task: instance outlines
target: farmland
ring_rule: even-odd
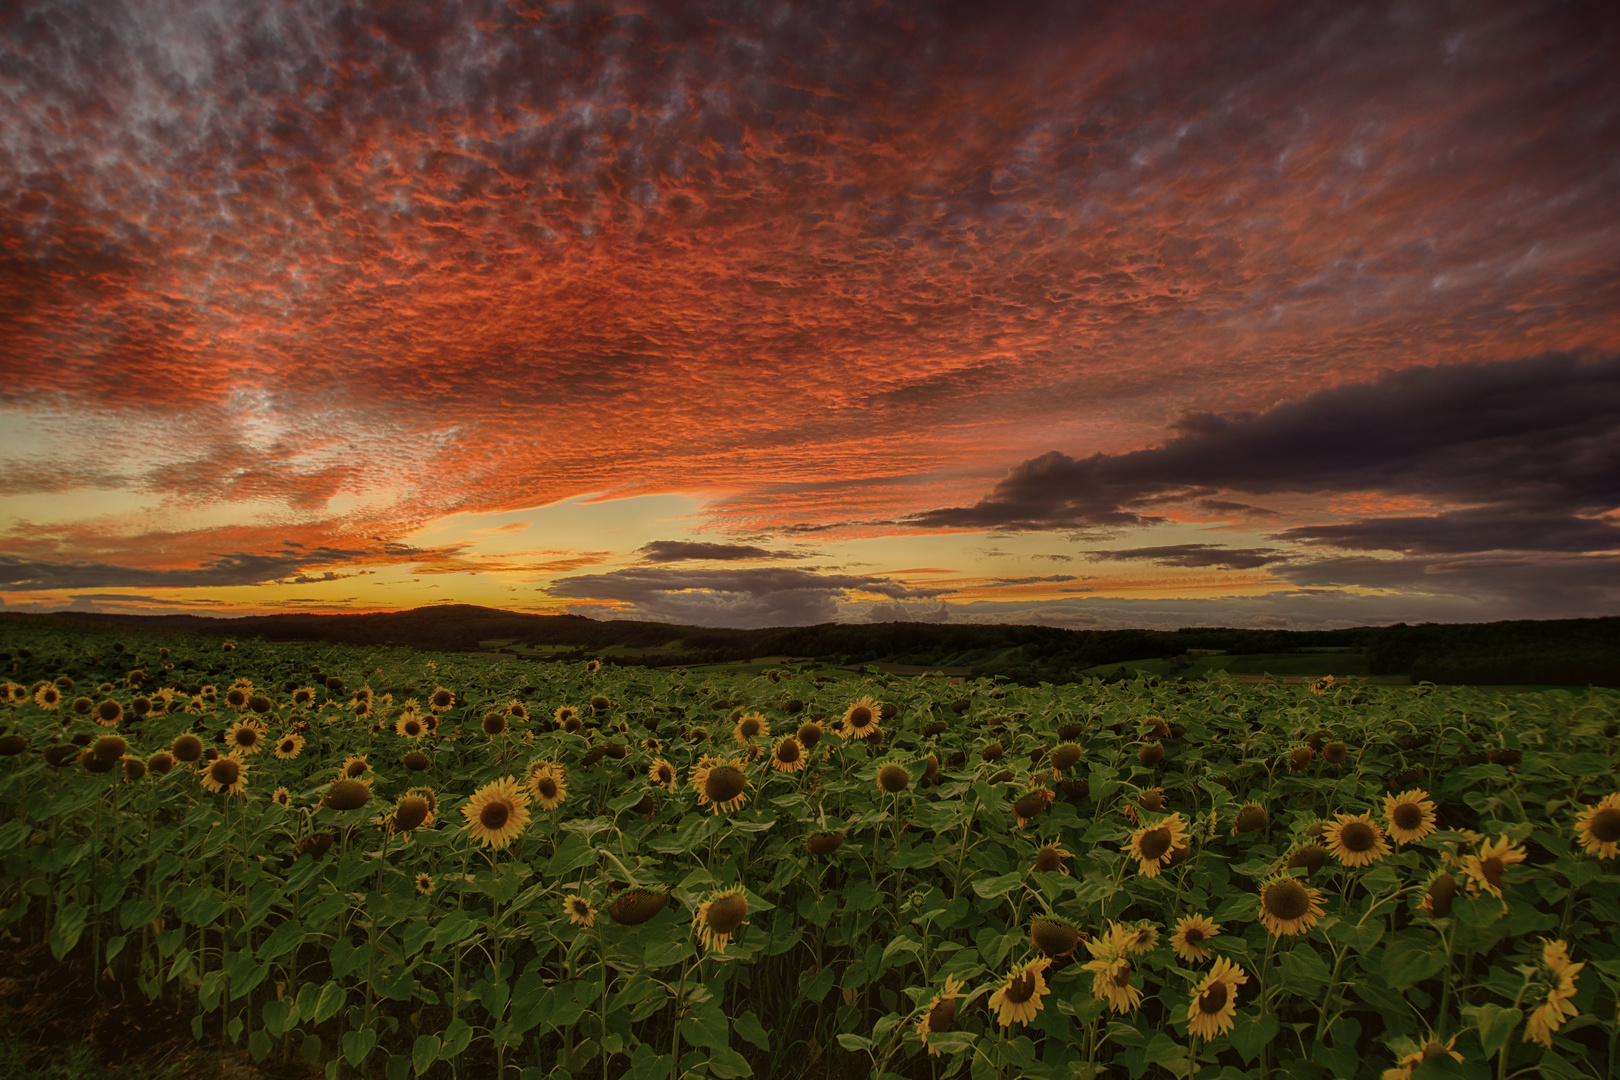
[[[5,624],[0,642],[8,698],[0,707],[0,928],[8,945],[101,972],[102,993],[131,993],[162,1007],[191,1036],[235,1045],[261,1065],[329,1076],[830,1077],[1385,1077],[1607,1077],[1620,1071],[1620,891],[1616,765],[1620,694],[1605,689],[1516,695],[1338,679],[1250,685],[1213,669],[1197,683],[1134,679],[1034,687],[924,675],[818,673],[790,665],[738,672],[670,670],[328,643],[273,643],[53,625]]]

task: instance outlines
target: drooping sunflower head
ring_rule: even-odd
[[[1300,746],[1289,751],[1287,759],[1290,770],[1294,772],[1300,772],[1309,767],[1315,755],[1315,751],[1310,746]]]
[[[692,770],[691,782],[701,806],[711,806],[714,813],[733,812],[743,806],[746,800],[745,790],[749,785],[740,760],[705,756]]]
[[[116,761],[127,752],[128,747],[127,743],[122,737],[115,735],[108,735],[97,739],[92,746],[91,751],[94,756],[105,761]]]
[[[1014,814],[1019,828],[1024,828],[1032,820],[1050,807],[1055,799],[1055,793],[1037,781],[1013,803]]]
[[[407,770],[415,772],[425,771],[431,763],[426,754],[417,750],[413,750],[406,753],[402,759],[402,763]]]
[[[1326,862],[1328,855],[1327,849],[1316,843],[1309,843],[1298,848],[1289,855],[1285,865],[1286,869],[1303,868],[1308,877],[1320,870]]]
[[[1615,858],[1620,852],[1620,791],[1605,796],[1597,803],[1578,812],[1575,824],[1575,835],[1584,852],[1602,859]]]
[[[701,904],[694,915],[693,925],[704,948],[711,952],[722,953],[740,927],[747,924],[748,904],[745,892],[738,887],[711,894],[708,900]]]
[[[796,738],[806,750],[812,750],[819,742],[823,733],[822,726],[813,720],[800,725],[796,733]]]
[[[1043,956],[1060,957],[1072,955],[1082,939],[1081,932],[1062,919],[1051,916],[1034,916],[1031,921],[1030,938],[1032,946]]]
[[[123,770],[124,781],[132,783],[137,782],[144,778],[147,772],[147,765],[145,761],[133,755],[123,755],[119,760]]]
[[[808,851],[812,856],[823,857],[830,855],[838,850],[844,842],[845,836],[843,831],[815,833],[807,838],[806,845]]]
[[[631,888],[619,893],[607,910],[609,915],[616,924],[631,926],[640,925],[652,919],[668,904],[669,893],[640,888]]]
[[[1073,856],[1054,841],[1045,845],[1037,851],[1034,861],[1034,869],[1041,872],[1068,872],[1063,862]]]
[[[1161,742],[1156,741],[1142,746],[1138,752],[1138,758],[1139,764],[1150,768],[1157,765],[1164,757],[1165,751]]]
[[[149,757],[146,763],[149,771],[155,775],[166,775],[175,767],[176,759],[169,750],[158,750]]]
[[[878,704],[870,696],[863,696],[847,708],[842,718],[843,722],[842,734],[846,737],[861,739],[870,737],[877,731],[880,715]]]
[[[420,796],[407,794],[400,799],[392,816],[393,827],[400,832],[409,832],[430,822],[432,818],[432,809],[427,799]]]
[[[1272,936],[1292,936],[1307,932],[1324,913],[1321,903],[1322,893],[1291,877],[1274,876],[1263,883],[1260,898],[1260,920]]]
[[[888,794],[899,794],[909,789],[911,782],[911,774],[904,766],[895,762],[885,763],[878,771],[877,782],[880,790]]]
[[[961,997],[962,983],[954,976],[948,976],[942,990],[934,996],[923,1010],[923,1014],[917,1025],[917,1033],[930,1055],[939,1057],[941,1052],[929,1044],[929,1035],[948,1032],[952,1028],[957,1012],[957,999]]]
[[[1513,844],[1508,835],[1502,834],[1497,841],[1483,840],[1477,855],[1469,855],[1464,858],[1462,868],[1467,876],[1468,889],[1472,894],[1483,890],[1501,900],[1505,872],[1508,866],[1525,861],[1527,857],[1523,847]]]
[[[1257,803],[1249,803],[1242,807],[1238,814],[1232,833],[1243,833],[1256,831],[1265,827],[1268,817],[1265,807]]]
[[[370,787],[366,784],[356,780],[346,779],[337,779],[332,782],[327,793],[321,801],[324,806],[337,811],[344,811],[360,809],[370,801],[371,794]]]
[[[1195,914],[1180,918],[1175,925],[1171,938],[1171,946],[1176,955],[1188,963],[1210,959],[1214,954],[1205,944],[1220,933],[1220,926],[1205,915]]]
[[[1328,851],[1345,866],[1354,867],[1366,866],[1383,858],[1390,850],[1382,830],[1373,820],[1370,814],[1351,815],[1339,813],[1335,822],[1329,824],[1324,835]]]
[[[466,822],[463,830],[486,847],[497,849],[504,847],[523,832],[529,821],[528,798],[512,775],[481,786],[461,809]]]
[[[343,779],[358,780],[366,778],[371,771],[366,754],[348,755],[340,767],[339,774]]]

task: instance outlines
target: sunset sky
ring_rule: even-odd
[[[1089,3],[469,2],[361,6],[331,1],[15,0],[0,12],[0,610],[232,614],[393,610],[445,602],[730,626],[906,619],[1093,627],[1221,625],[1286,628],[1620,615],[1620,20],[1612,3]]]

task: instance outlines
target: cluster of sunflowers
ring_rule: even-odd
[[[1053,1002],[1123,1022],[1174,1026],[1196,1050],[1279,1005],[1271,953],[1320,937],[1358,889],[1357,876],[1403,856],[1412,909],[1426,928],[1441,925],[1459,904],[1499,904],[1503,917],[1534,853],[1521,831],[1480,833],[1445,821],[1441,806],[1456,795],[1428,780],[1392,783],[1379,811],[1365,786],[1347,785],[1364,730],[1264,742],[1263,750],[1236,754],[1252,784],[1246,791],[1218,769],[1203,766],[1197,780],[1239,798],[1188,799],[1186,728],[1132,704],[1109,716],[1076,693],[1060,708],[1016,712],[992,684],[953,690],[921,684],[896,706],[838,683],[817,703],[810,680],[773,672],[760,681],[813,699],[788,709],[781,693],[737,680],[742,702],[692,704],[732,710],[722,721],[657,709],[619,710],[599,663],[562,689],[518,697],[436,677],[412,693],[344,692],[341,680],[269,691],[246,677],[218,686],[160,687],[138,670],[97,702],[63,679],[0,686],[0,702],[101,727],[100,737],[43,751],[48,765],[81,764],[84,773],[120,772],[126,784],[189,771],[200,806],[242,807],[270,788],[269,802],[320,820],[328,831],[298,837],[296,854],[322,857],[343,830],[371,829],[384,857],[397,852],[427,910],[470,880],[416,859],[411,844],[424,829],[496,860],[552,852],[559,821],[626,814],[643,840],[686,819],[724,829],[775,804],[801,807],[795,849],[773,848],[779,859],[802,858],[828,881],[838,881],[846,832],[861,839],[842,862],[871,859],[873,879],[927,824],[931,805],[989,797],[1001,804],[1001,851],[1023,852],[1022,895],[1043,910],[1013,919],[1029,949],[1007,970],[1006,952],[926,977],[904,1026],[929,1056],[956,1054],[966,1008],[983,998],[984,1015],[1008,1036],[1027,1026],[1052,1032]],[[689,892],[617,866],[613,872],[550,884],[547,919],[586,931],[643,926],[675,903],[691,914],[673,927],[706,958],[754,957],[745,927],[791,917],[750,908],[749,879],[766,899],[783,899],[740,871]],[[1566,934],[1546,935],[1513,1005],[1521,1041],[1548,1049],[1578,1015],[1581,970]],[[1189,871],[1209,865],[1222,837],[1267,837],[1248,888],[1223,881],[1224,904],[1209,889],[1153,918],[1125,918],[1130,908],[1056,897],[1105,885],[1152,916],[1154,897],[1184,892]],[[1569,804],[1557,829],[1600,863],[1620,853],[1620,792]],[[1437,1016],[1422,1044],[1398,1053],[1384,1080],[1405,1080],[1429,1058],[1465,1059],[1455,1017]],[[955,871],[893,872],[894,890],[963,884],[961,854]],[[1329,677],[1290,704],[1327,708],[1347,689]],[[153,718],[182,716],[189,728],[152,750]],[[1162,943],[1182,966],[1186,992],[1153,980],[1167,964]],[[29,734],[0,733],[0,754],[21,754],[49,724]],[[989,829],[967,814],[960,851],[971,850]],[[397,761],[411,778],[408,786],[377,776]],[[1517,763],[1507,748],[1486,755],[1493,767]],[[627,719],[640,715],[648,737],[633,739]],[[1062,996],[1070,979],[1087,1003]],[[1338,896],[1320,872],[1337,873]]]

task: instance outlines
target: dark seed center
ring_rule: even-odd
[[[717,766],[710,770],[705,785],[705,793],[711,801],[718,803],[729,802],[741,793],[745,785],[745,777],[741,771],[731,766]]]
[[[782,762],[790,764],[798,761],[800,757],[799,745],[795,742],[785,742],[777,748],[777,759]]]
[[[928,1018],[928,1028],[931,1033],[938,1033],[948,1031],[953,1025],[957,1007],[955,999],[944,999],[935,1004],[930,1011]]]
[[[504,827],[511,815],[509,805],[503,800],[498,800],[487,803],[480,811],[479,818],[481,826],[488,830],[497,831]]]
[[[1185,942],[1190,945],[1196,945],[1206,939],[1205,932],[1200,928],[1196,926],[1191,926],[1186,929],[1184,937]]]
[[[719,935],[729,935],[739,927],[747,916],[747,898],[738,894],[713,901],[708,909],[707,924],[712,932]]]
[[[1199,1011],[1207,1016],[1217,1014],[1225,1007],[1229,994],[1227,986],[1223,981],[1214,983],[1201,993],[1198,1000]]]
[[[1163,857],[1170,849],[1172,841],[1172,834],[1169,828],[1160,826],[1145,833],[1140,840],[1140,848],[1144,858],[1151,861],[1156,861]]]
[[[557,794],[557,782],[552,778],[548,776],[540,779],[536,785],[536,789],[542,798],[548,800],[555,798]]]
[[[863,706],[853,710],[849,719],[851,726],[858,729],[869,725],[873,719],[873,715],[870,709]]]
[[[1296,920],[1306,915],[1310,909],[1310,897],[1305,888],[1295,881],[1278,882],[1264,890],[1263,903],[1266,911],[1275,918],[1282,920]]]
[[[1417,803],[1409,802],[1403,802],[1396,806],[1392,815],[1392,819],[1395,825],[1405,830],[1412,831],[1421,827],[1424,815],[1422,809]]]
[[[1022,1004],[1028,1001],[1034,995],[1036,988],[1035,978],[1032,974],[1025,973],[1013,978],[1007,987],[1004,996],[1005,1000],[1014,1004]]]
[[[1613,843],[1620,840],[1620,808],[1609,807],[1598,811],[1590,820],[1589,828],[1592,835],[1601,843]]]
[[[1493,886],[1500,888],[1506,865],[1502,859],[1497,856],[1481,860],[1481,872],[1488,882]]]
[[[215,761],[210,767],[210,774],[215,783],[224,786],[231,786],[238,780],[240,771],[237,763],[233,760],[221,758]]]
[[[1377,843],[1377,835],[1370,825],[1358,821],[1346,824],[1340,832],[1340,844],[1352,853],[1362,853],[1373,849]]]

